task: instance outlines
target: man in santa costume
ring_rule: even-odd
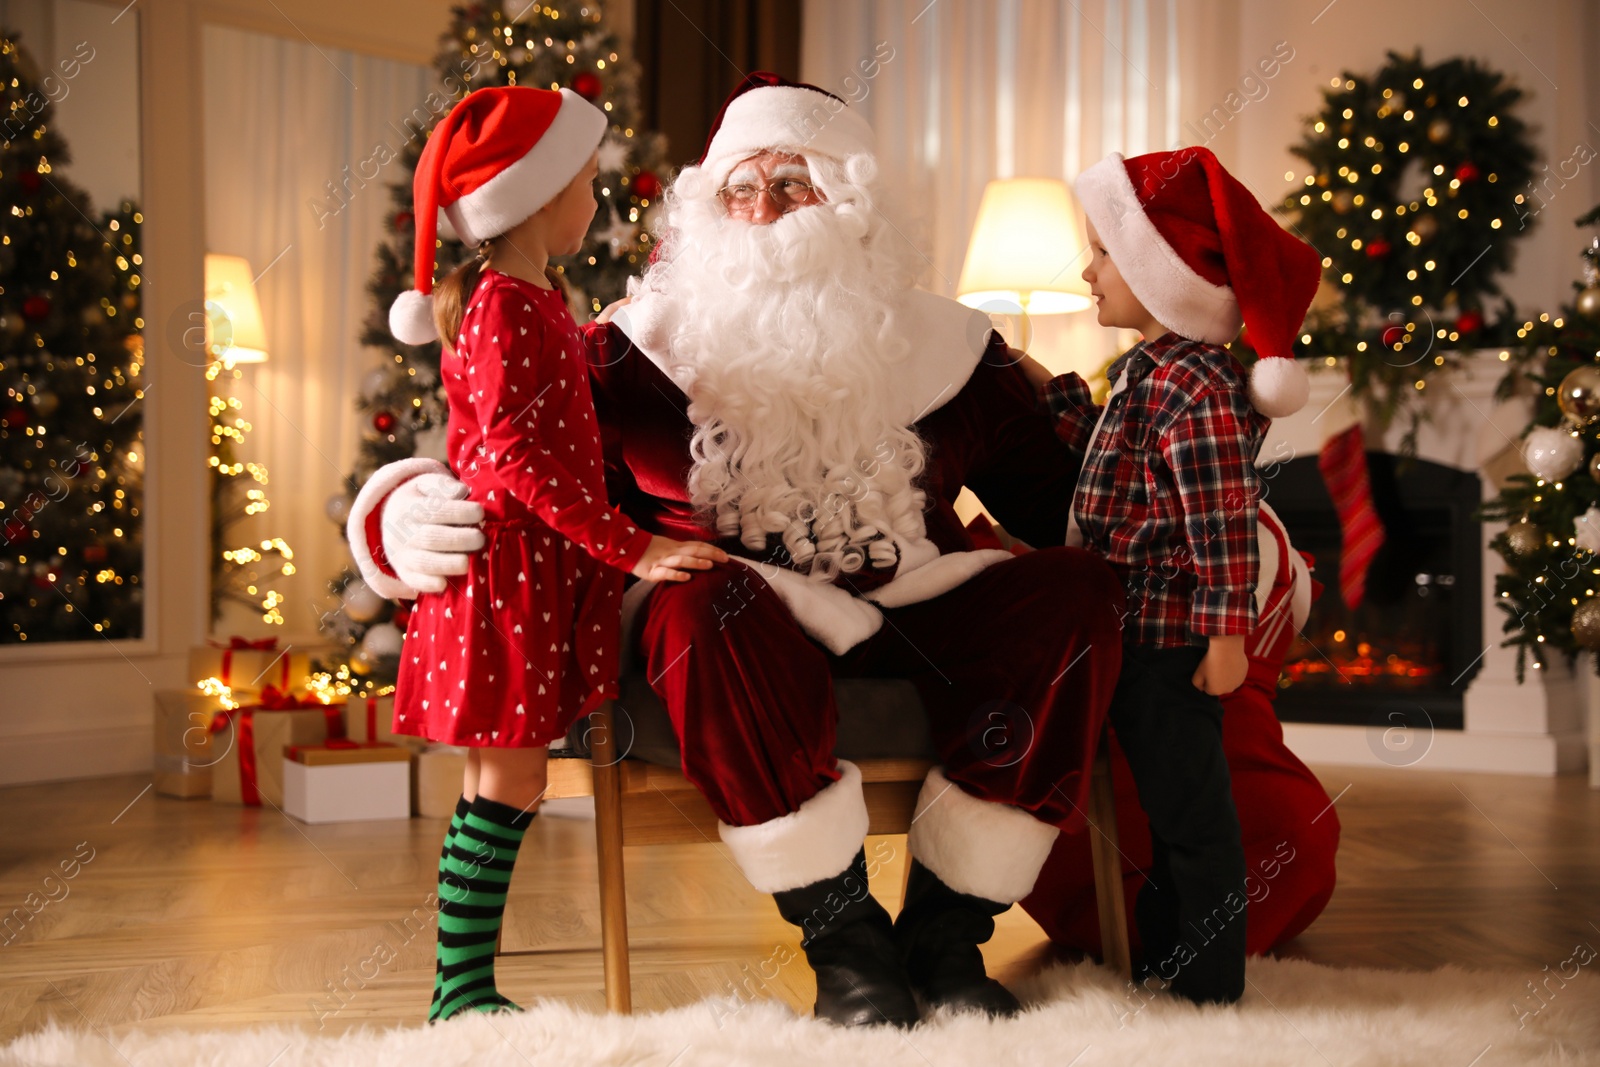
[[[612,500],[645,529],[679,539],[715,540],[737,558],[687,582],[629,590],[642,664],[679,737],[684,771],[718,815],[722,840],[746,877],[797,927],[818,983],[817,1016],[844,1024],[914,1023],[922,1004],[1012,1014],[1018,1001],[985,972],[981,951],[998,915],[1030,893],[1060,833],[1082,827],[1088,774],[1119,665],[1123,590],[1105,563],[1062,543],[1080,461],[1055,436],[1032,387],[985,315],[914,287],[922,261],[889,220],[894,197],[877,182],[871,127],[827,92],[760,73],[747,78],[723,106],[701,162],[682,171],[669,190],[661,252],[613,319],[585,331]],[[835,757],[834,677],[909,677],[919,688],[941,764],[927,776],[909,836],[911,869],[905,905],[894,922],[868,892],[863,841],[869,822],[858,768]],[[351,537],[367,578],[385,595],[407,597],[461,571],[477,542],[474,508],[442,465],[421,458],[389,465],[367,482],[352,512]],[[960,488],[969,486],[1010,534],[1038,550],[1021,554],[978,546],[953,509]],[[997,713],[1012,736],[996,739]]]

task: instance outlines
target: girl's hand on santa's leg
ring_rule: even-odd
[[[727,553],[716,545],[705,542],[683,542],[658,535],[652,535],[651,543],[631,572],[637,577],[652,581],[687,581],[695,570],[708,570],[716,563],[728,561]]]

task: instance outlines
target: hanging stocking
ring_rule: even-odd
[[[1341,529],[1342,542],[1339,567],[1341,596],[1347,607],[1353,611],[1363,601],[1368,568],[1385,539],[1385,532],[1374,506],[1368,472],[1362,428],[1359,422],[1325,439],[1318,459],[1318,465],[1336,509]]]

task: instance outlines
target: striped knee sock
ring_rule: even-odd
[[[429,1021],[447,1019],[468,1008],[484,1011],[521,1008],[497,992],[494,980],[494,954],[509,882],[516,855],[532,813],[494,801],[480,794],[471,804],[453,841],[440,882],[438,955],[443,977],[440,1002],[430,1014]]]
[[[448,826],[440,858],[438,873],[441,882],[446,874],[446,863],[453,845],[455,835],[470,808],[470,803],[464,795],[458,798],[458,803]],[[442,989],[443,973],[443,962],[436,952],[436,973],[431,1012],[436,1012],[438,1008]]]

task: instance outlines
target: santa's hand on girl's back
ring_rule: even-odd
[[[716,545],[705,542],[684,542],[658,535],[652,535],[651,543],[631,572],[636,576],[651,581],[687,581],[695,570],[709,570],[715,562],[727,562],[727,553]]]

